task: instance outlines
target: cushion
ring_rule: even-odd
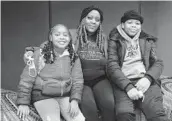
[[[17,115],[17,111],[16,100],[17,96],[16,92],[15,92],[8,90],[1,89],[1,113],[2,111],[1,115],[2,113],[1,117],[2,121],[21,121]],[[34,108],[30,105],[30,109],[31,109],[28,119],[28,121],[41,121],[41,119]]]
[[[19,117],[17,115],[17,108],[16,103],[17,93],[15,92],[14,91],[1,89],[1,120],[4,121],[20,121]],[[161,79],[161,86],[163,94],[163,102],[164,108],[167,114],[169,119],[172,121],[172,77],[168,77],[162,76]],[[34,107],[31,105],[30,104],[30,108],[31,110],[28,119],[28,121],[42,121]],[[143,113],[138,109],[136,109],[136,121],[147,121]]]
[[[163,105],[166,113],[168,117],[169,120],[170,118],[170,121],[172,121],[172,77],[163,76],[162,75],[160,79],[161,81],[161,87],[163,94]],[[141,110],[137,109],[135,110],[136,116],[136,121],[147,121],[144,114],[143,114]]]

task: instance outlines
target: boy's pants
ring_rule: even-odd
[[[127,93],[121,90],[117,87],[114,88],[114,92],[116,101],[116,109],[117,121],[135,121],[135,117],[134,110],[135,106],[136,106],[142,110],[145,115],[147,119],[147,121],[168,121],[167,114],[166,116],[165,111],[163,108],[163,102],[162,93],[160,88],[158,85],[154,84],[155,85],[151,85],[147,91],[145,93],[145,97],[143,103],[141,100],[135,101],[131,100],[128,96]]]
[[[69,106],[70,102],[69,101],[69,97],[58,97],[60,98],[55,98],[47,99],[35,102],[34,105],[36,109],[43,121],[60,121],[60,113],[61,113],[65,120],[68,121],[85,121],[85,118],[79,109],[79,113],[76,117],[72,118],[70,116],[69,110]]]

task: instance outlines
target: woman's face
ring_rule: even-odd
[[[59,25],[55,27],[54,28],[50,37],[50,40],[53,42],[54,46],[59,48],[63,49],[67,47],[70,41],[70,37],[68,29],[64,26],[63,25]]]
[[[122,23],[122,27],[126,33],[130,36],[134,36],[139,32],[141,28],[141,24],[139,20],[131,19],[128,20],[124,23]]]
[[[88,32],[93,33],[97,30],[100,24],[100,14],[97,10],[93,10],[89,13],[88,14],[85,19],[85,25],[86,29]]]

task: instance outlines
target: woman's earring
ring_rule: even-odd
[[[53,54],[51,50],[51,62],[53,62]]]
[[[49,35],[49,39],[52,43],[52,37],[53,36]]]

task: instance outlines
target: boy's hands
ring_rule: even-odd
[[[134,100],[138,100],[139,98],[143,98],[143,94],[136,89],[137,88],[133,88],[127,92],[127,96],[128,95],[130,99]]]
[[[141,99],[141,97],[143,102],[144,98],[144,94],[148,89],[150,87],[151,83],[147,78],[144,77],[142,78],[135,84],[136,88],[133,88],[127,92],[128,95],[130,99],[135,100]]]
[[[146,78],[144,77],[140,79],[135,85],[137,89],[138,90],[143,92],[144,93],[147,91],[151,84],[151,82]]]

